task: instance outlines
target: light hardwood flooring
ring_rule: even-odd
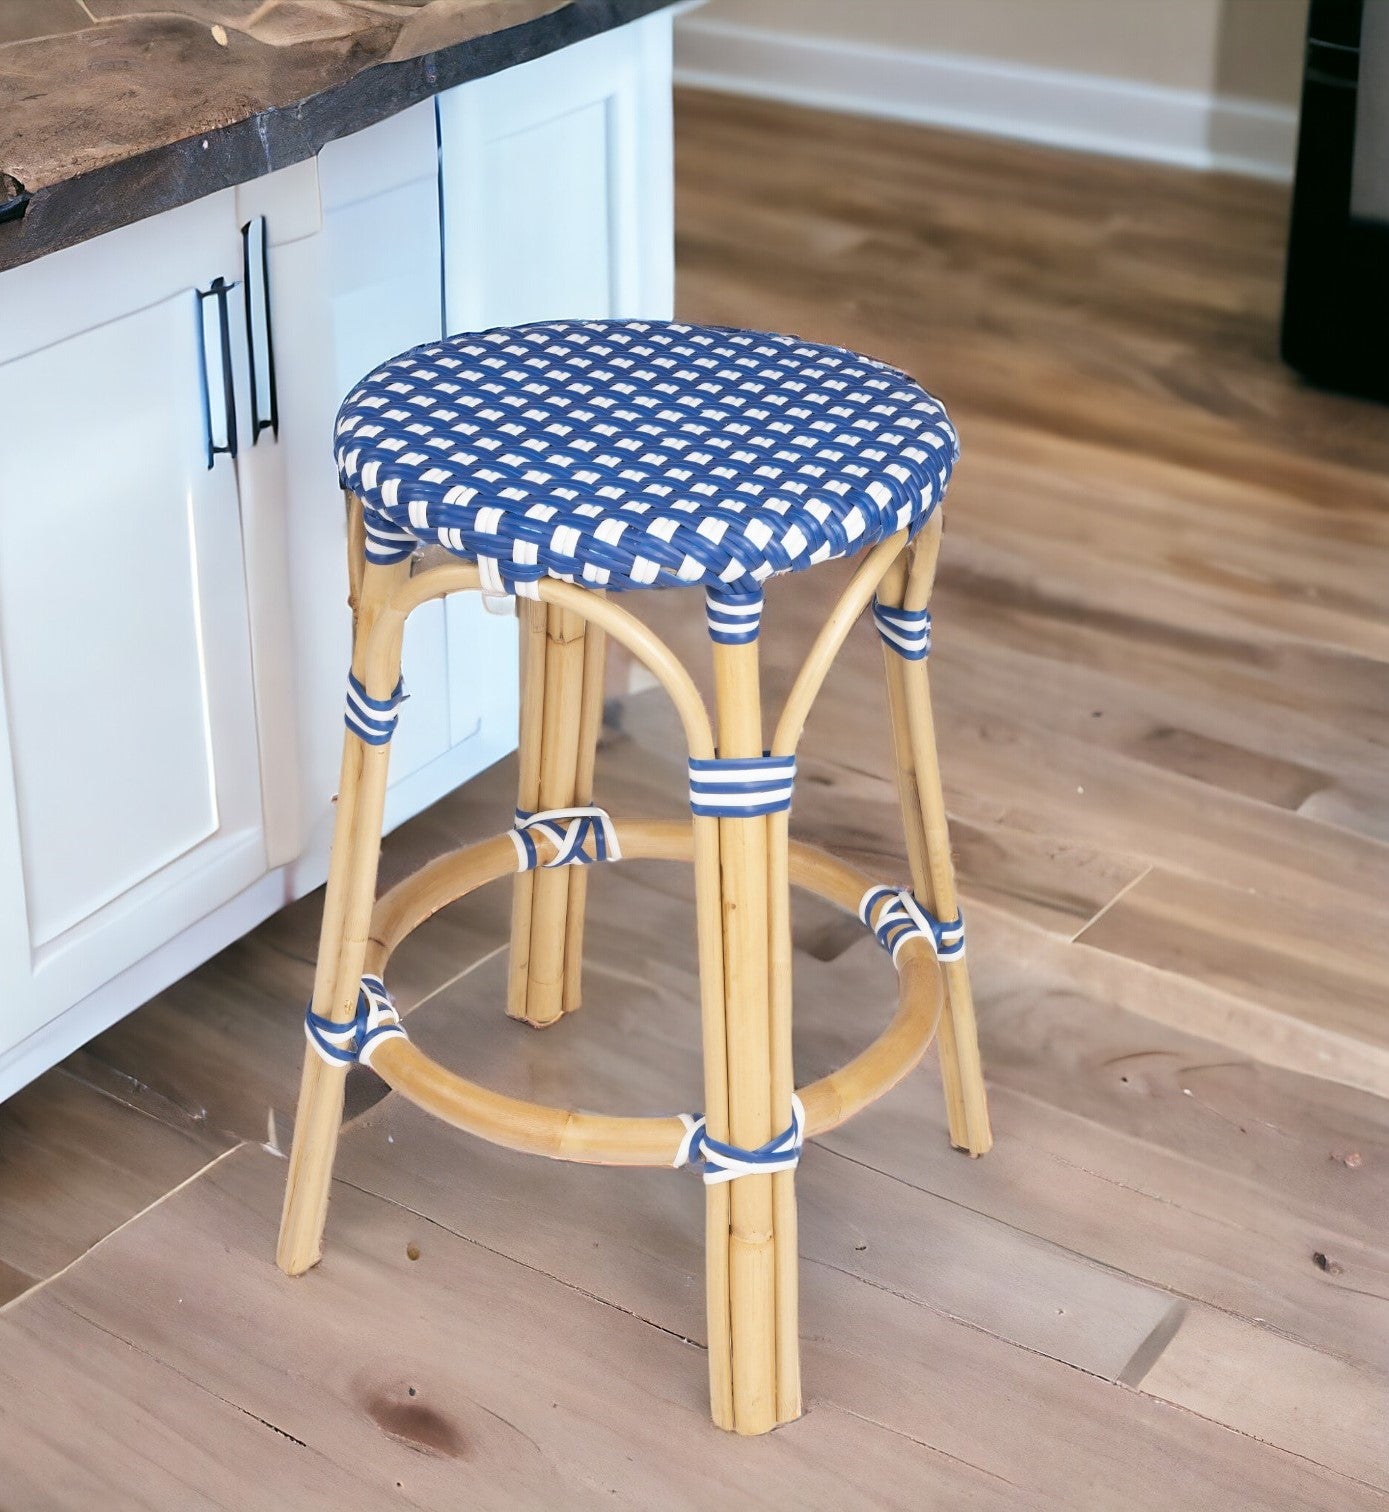
[[[689,93],[679,110],[680,311],[688,318],[782,328],[871,350],[916,372],[947,400],[964,437],[936,599],[935,687],[997,1145],[977,1163],[949,1151],[934,1063],[806,1156],[800,1177],[806,1418],[762,1441],[735,1441],[706,1422],[698,1183],[671,1173],[570,1168],[504,1153],[440,1127],[354,1072],[324,1264],[291,1283],[271,1263],[320,898],[303,899],[0,1109],[0,1508],[755,1507],[1359,1508],[1389,1506],[1389,760],[1389,411],[1302,388],[1276,359],[1284,190]],[[635,1112],[699,1106],[698,1033],[688,877],[678,868],[632,863],[593,876],[585,1008],[545,1034],[503,1017],[505,886],[444,911],[401,949],[389,977],[418,1042],[467,1074],[544,1100]],[[902,875],[876,644],[860,626],[809,729],[793,825],[799,833]],[[891,968],[856,924],[797,901],[798,1074],[814,1078],[863,1044],[891,1010]],[[600,759],[600,801],[626,815],[680,811],[679,731],[652,693],[628,698]],[[506,822],[514,776],[508,762],[389,838],[385,878]],[[769,699],[782,690],[842,568],[776,584],[765,623]],[[705,671],[701,605],[675,593],[646,597],[642,612]]]

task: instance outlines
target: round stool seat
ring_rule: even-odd
[[[412,349],[368,375],[338,412],[335,446],[341,484],[362,499],[370,561],[401,561],[424,542],[478,563],[485,589],[532,597],[543,576],[611,590],[704,583],[719,599],[757,594],[764,579],[844,555],[925,523],[944,493],[959,447],[945,409],[908,376],[872,358],[783,335],[659,321],[549,322],[462,335]]]

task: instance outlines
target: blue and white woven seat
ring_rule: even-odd
[[[782,335],[660,322],[617,320],[544,323],[463,335],[416,348],[369,374],[349,396],[337,416],[336,453],[342,485],[363,499],[369,560],[402,561],[424,542],[478,563],[485,591],[533,596],[543,575],[608,590],[704,583],[716,599],[747,600],[767,578],[849,554],[904,529],[918,530],[942,498],[959,448],[945,409],[908,376],[874,359]]]

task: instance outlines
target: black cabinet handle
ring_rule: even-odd
[[[278,407],[269,281],[267,228],[265,216],[253,218],[242,228],[244,277],[243,288],[248,358],[250,372],[251,438],[254,446],[267,428],[278,438]]]
[[[203,394],[207,466],[211,471],[218,455],[237,456],[237,421],[228,306],[228,297],[234,287],[218,276],[207,289],[197,291],[199,303]],[[218,350],[216,361],[210,360],[210,334],[215,340]]]

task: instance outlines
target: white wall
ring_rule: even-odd
[[[711,0],[677,24],[677,69],[683,81],[756,95],[1158,160],[1286,179],[1293,162],[1307,0],[907,0]]]

